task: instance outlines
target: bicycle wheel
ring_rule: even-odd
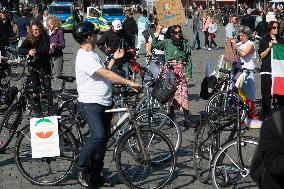
[[[68,130],[62,129],[62,126],[60,126],[59,134],[59,138],[60,156],[55,157],[37,158],[32,158],[32,153],[30,137],[31,136],[29,126],[26,126],[21,132],[16,142],[15,153],[15,160],[17,167],[22,175],[33,184],[42,185],[55,185],[63,181],[72,171],[77,153],[77,148],[75,140],[73,135]]]
[[[239,154],[239,149],[237,139],[232,140],[224,144],[220,149],[215,155],[212,162],[212,167],[211,171],[212,181],[214,188],[232,188],[233,185],[235,189],[236,188],[250,188],[257,185],[252,180],[249,175],[249,171],[254,152],[258,144],[257,140],[251,137],[245,137],[241,139],[240,148],[241,146],[241,154]],[[244,164],[244,168],[241,164],[240,159],[240,155],[242,157]]]
[[[163,188],[171,178],[175,169],[176,162],[176,158],[173,146],[168,138],[162,133],[152,128],[146,127],[140,127],[142,141],[139,141],[138,136],[136,130],[133,129],[126,133],[119,141],[114,155],[117,169],[120,178],[124,184],[131,188]],[[170,154],[170,160],[164,163],[162,163],[159,161]],[[146,158],[143,154],[140,148],[139,149],[139,144],[143,145],[146,153]],[[129,151],[129,146],[131,149],[131,151],[135,151],[135,154]],[[131,143],[131,146],[128,145]]]
[[[210,179],[210,164],[213,157],[213,155],[216,149],[214,149],[213,144],[212,145],[214,136],[211,129],[210,128],[210,122],[207,120],[202,120],[202,121],[195,134],[194,144],[193,149],[193,165],[195,173],[199,181],[203,183],[207,183]]]
[[[151,114],[153,115],[149,114],[148,110],[146,110],[142,112],[141,111],[138,117],[136,119],[137,124],[140,126],[149,126],[154,128],[162,132],[167,136],[174,146],[175,152],[178,152],[181,146],[182,140],[182,133],[179,126],[163,112],[159,110],[152,110]],[[164,160],[160,160],[162,161],[166,161],[166,159]]]
[[[11,78],[13,81],[17,81],[19,80],[24,76],[25,72],[25,66],[23,62],[22,61],[19,63],[17,62],[12,64],[11,67]]]
[[[229,93],[228,95],[227,92],[219,92],[211,96],[206,105],[206,112],[212,117],[220,118],[220,114],[221,116],[221,120],[224,120],[234,118],[236,117],[237,107],[237,103],[238,105],[241,101],[242,103],[242,98],[238,95],[234,93]]]
[[[0,150],[1,152],[5,151],[6,147],[8,146],[17,130],[18,126],[21,122],[22,118],[22,112],[21,107],[19,107],[17,103],[16,103],[8,109],[3,118],[0,124]]]

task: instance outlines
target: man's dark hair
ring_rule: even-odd
[[[143,16],[147,17],[147,10],[145,8],[142,12]]]
[[[29,13],[25,10],[24,10],[21,12],[21,16],[27,16],[28,14]]]

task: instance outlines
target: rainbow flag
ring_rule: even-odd
[[[272,50],[271,59],[271,63],[272,73],[271,71],[272,77],[272,84],[271,93],[273,94],[284,95],[284,45],[273,45]]]

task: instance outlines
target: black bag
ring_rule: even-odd
[[[158,78],[155,83],[152,92],[152,97],[159,101],[160,103],[164,104],[166,103],[173,97],[176,90],[176,89],[173,83],[167,82],[161,78]]]

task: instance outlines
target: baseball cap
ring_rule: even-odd
[[[119,20],[115,20],[112,22],[112,26],[113,26],[115,30],[121,30],[122,29],[122,25],[120,21]]]

